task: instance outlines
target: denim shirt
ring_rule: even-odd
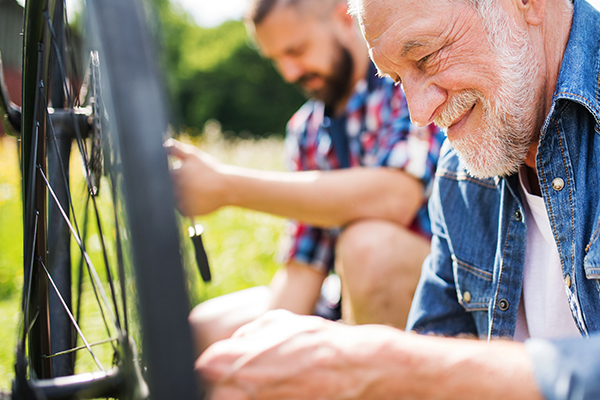
[[[600,13],[583,0],[575,0],[572,28],[553,97],[550,111],[542,128],[536,159],[536,168],[543,197],[560,257],[564,286],[573,318],[583,337],[594,336],[591,340],[551,341],[531,340],[527,345],[534,361],[538,383],[548,399],[600,399],[600,336],[592,334],[600,330]],[[471,334],[487,339],[513,337],[522,288],[526,238],[526,223],[517,174],[506,178],[478,179],[468,174],[453,150],[445,146],[436,175],[436,183],[429,204],[433,236],[432,251],[425,264],[409,317],[407,329],[448,335]],[[562,374],[569,377],[562,381],[579,383],[565,384],[559,388],[557,376]],[[555,349],[553,362],[548,361],[547,352],[534,349]],[[595,348],[594,352],[585,352],[586,347]]]

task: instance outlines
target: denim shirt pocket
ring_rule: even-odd
[[[458,301],[464,309],[472,315],[478,330],[483,335],[487,335],[488,327],[488,318],[489,308],[493,295],[492,285],[493,277],[492,273],[468,262],[462,260],[452,254],[452,264]]]
[[[600,292],[600,218],[598,218],[594,231],[590,240],[585,249],[586,253],[583,264],[586,276],[586,278],[594,282],[596,289]]]

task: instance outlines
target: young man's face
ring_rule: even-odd
[[[263,55],[271,59],[282,76],[286,81],[297,85],[305,92],[308,97],[313,97],[323,101],[328,105],[334,105],[348,94],[352,87],[353,60],[349,51],[337,40],[334,25],[323,19],[299,12],[294,6],[277,8],[267,15],[265,19],[255,27],[256,38]]]
[[[473,6],[464,1],[414,0],[391,1],[385,0],[367,0],[361,26],[368,44],[370,55],[381,72],[402,84],[407,97],[412,120],[419,126],[434,122],[446,130],[448,138],[466,164],[471,173],[482,177],[513,174],[523,162],[532,143],[536,139],[535,128],[538,121],[537,109],[540,105],[539,65],[524,27],[517,25],[509,14],[499,5],[481,16]]]

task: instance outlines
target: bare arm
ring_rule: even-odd
[[[401,171],[388,168],[355,168],[331,171],[277,172],[253,170],[224,164],[194,147],[171,140],[168,146],[170,154],[180,159],[183,165],[173,173],[180,211],[185,215],[206,214],[226,205],[239,206],[291,218],[320,227],[340,226],[362,218],[378,218],[390,220],[405,226],[412,221],[423,200],[423,190],[421,182]]]
[[[281,398],[298,400],[321,399],[440,399],[535,400],[542,399],[533,377],[531,361],[522,344],[506,341],[484,342],[473,340],[422,336],[379,325],[347,326],[313,317],[301,317],[281,312],[271,312],[255,322],[240,329],[232,339],[215,344],[202,355],[197,364],[197,368],[212,386],[212,400],[272,399]]]

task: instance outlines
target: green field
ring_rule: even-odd
[[[284,231],[285,223],[283,219],[261,213],[230,207],[226,207],[210,215],[196,219],[205,226],[204,242],[212,269],[213,281],[209,284],[202,284],[196,274],[192,278],[191,306],[203,300],[222,294],[256,285],[268,283],[277,268],[276,257],[280,234]],[[0,388],[9,389],[13,373],[14,351],[20,317],[21,288],[23,279],[22,268],[22,226],[21,198],[17,143],[13,138],[0,139]],[[282,170],[283,142],[278,139],[224,141],[217,129],[209,129],[201,142],[194,143],[224,162],[261,169]],[[71,170],[81,170],[74,161]],[[78,192],[73,189],[73,197]],[[90,308],[89,315],[95,311]]]

